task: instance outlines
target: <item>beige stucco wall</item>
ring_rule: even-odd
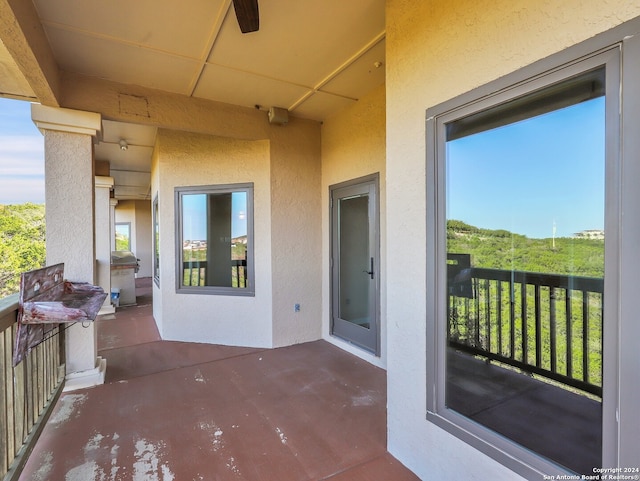
[[[275,347],[319,339],[321,335],[320,312],[321,307],[320,292],[320,156],[318,128],[313,123],[302,122],[274,128],[268,140],[244,140],[167,130],[159,131],[152,173],[152,191],[158,192],[160,212],[161,266],[161,287],[153,290],[162,300],[154,300],[154,313],[164,338],[249,346]],[[254,182],[254,221],[255,297],[175,294],[175,239],[174,190],[175,186],[218,185]],[[294,312],[295,303],[302,305],[300,312]],[[189,318],[185,319],[184,312],[190,312]]]
[[[383,84],[351,107],[326,120],[322,127],[322,184],[321,188],[322,208],[322,332],[323,338],[381,367],[386,366],[386,285],[384,281],[386,269],[386,204],[385,173],[386,169],[385,114],[385,88]],[[330,186],[375,173],[379,173],[380,193],[380,248],[381,266],[380,273],[382,277],[380,297],[380,322],[381,350],[380,357],[374,356],[330,334],[331,306],[330,235]]]
[[[136,256],[139,260],[140,269],[136,276],[139,278],[152,276],[152,229],[151,204],[151,200],[135,200],[135,226],[132,226],[133,238]]]
[[[321,335],[321,298],[319,294],[321,287],[321,255],[320,157],[319,126],[314,122],[290,122],[287,126],[279,127],[275,126],[271,129],[270,136],[271,240],[271,258],[273,294],[273,347],[283,346],[320,339]],[[300,312],[294,312],[294,304],[300,304]]]
[[[174,229],[170,226],[164,226],[160,221],[160,215],[158,215],[158,220],[159,241],[161,253],[159,257],[160,273],[159,279],[154,279],[152,286],[152,297],[153,313],[154,319],[158,327],[159,332],[163,333],[163,315],[162,306],[163,292],[161,288],[163,280],[161,271],[166,262],[163,257],[162,253],[163,239],[163,233]],[[152,199],[157,199],[159,214],[165,203],[173,204],[173,197],[166,199],[161,199],[159,195],[159,154],[157,144],[153,152],[151,162],[151,185]]]
[[[271,217],[269,147],[268,141],[246,141],[160,129],[157,138],[158,164],[158,193],[160,205],[162,316],[161,322],[163,339],[261,347],[272,347]],[[254,227],[255,297],[188,294],[175,293],[176,277],[175,266],[176,221],[174,202],[174,188],[181,186],[191,186],[221,185],[254,182]]]
[[[427,264],[424,239],[426,235],[425,208],[427,196],[425,181],[425,113],[426,109],[611,28],[640,14],[640,2],[591,0],[550,1],[526,0],[515,2],[503,0],[413,2],[408,0],[387,0],[387,194],[388,244],[387,249],[388,449],[423,479],[512,480],[517,478],[513,473],[469,446],[426,421],[426,341],[425,268]],[[403,262],[404,252],[413,252],[413,263]]]

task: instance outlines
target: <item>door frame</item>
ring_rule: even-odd
[[[381,277],[380,242],[381,233],[380,228],[380,191],[379,172],[329,186],[329,281],[330,285],[329,308],[329,334],[379,357],[381,350],[380,302]],[[335,324],[335,302],[338,285],[334,259],[335,255],[336,223],[333,206],[334,198],[336,192],[346,188],[370,185],[373,191],[373,199],[370,199],[370,207],[373,211],[370,221],[370,227],[374,233],[370,236],[373,240],[370,250],[370,255],[374,260],[374,272],[373,285],[374,299],[370,301],[372,328],[375,334],[375,342],[373,346],[367,346],[334,332]]]

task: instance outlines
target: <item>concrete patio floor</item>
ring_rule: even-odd
[[[253,349],[190,343],[161,341],[151,315],[150,285],[140,283],[138,305],[119,309],[115,315],[104,316],[97,321],[100,355],[108,360],[105,385],[62,394],[21,476],[20,481],[64,480],[69,481],[189,481],[212,480],[282,481],[309,480],[354,481],[406,481],[419,479],[386,451],[386,377],[385,372],[323,341],[276,349]]]

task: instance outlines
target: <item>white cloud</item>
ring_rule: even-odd
[[[44,152],[44,141],[42,136],[26,135],[0,135],[0,151],[12,153],[25,153],[38,154]]]
[[[0,204],[20,204],[28,202],[42,204],[45,200],[45,195],[44,178],[33,178],[5,177],[4,175],[0,177]]]
[[[16,135],[10,136],[0,134],[0,204],[14,204],[27,202],[44,203],[44,142],[41,136]]]

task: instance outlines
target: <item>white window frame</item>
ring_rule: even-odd
[[[526,478],[539,480],[544,475],[570,474],[566,470],[446,407],[444,403],[445,383],[446,305],[445,300],[446,283],[445,180],[445,124],[466,115],[518,97],[586,70],[606,65],[606,106],[605,229],[605,308],[603,334],[603,415],[602,464],[606,467],[633,468],[638,466],[637,446],[640,441],[640,421],[636,410],[640,402],[640,358],[637,354],[637,341],[640,337],[640,324],[637,320],[638,276],[640,269],[640,190],[636,187],[640,179],[640,65],[640,20],[635,19],[598,36],[453,99],[428,109],[426,113],[427,177],[426,299],[427,305],[427,394],[426,419],[478,449]]]

